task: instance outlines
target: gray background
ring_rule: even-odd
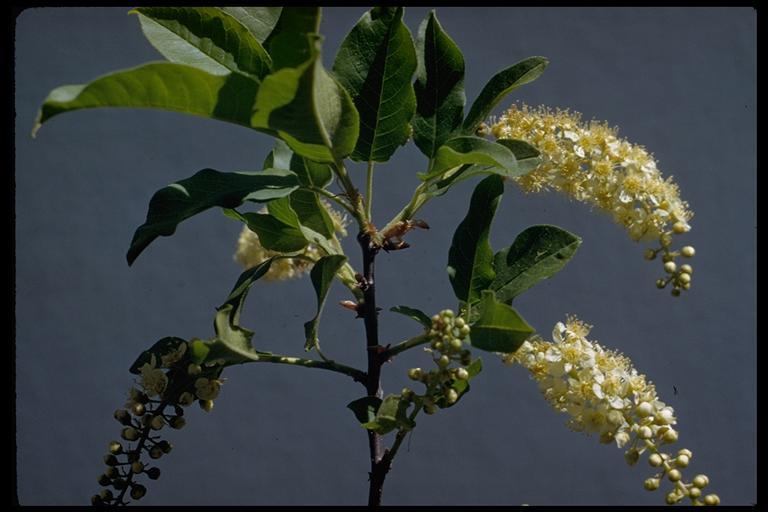
[[[516,306],[545,335],[569,312],[596,326],[592,337],[627,354],[677,412],[681,446],[695,453],[687,477],[704,471],[725,503],[748,505],[756,500],[756,49],[756,14],[750,8],[441,8],[438,17],[466,55],[468,97],[471,101],[494,72],[532,54],[548,56],[552,63],[542,77],[505,100],[570,108],[620,126],[622,135],[652,150],[664,175],[674,175],[696,215],[684,240],[697,248],[693,289],[677,300],[653,287],[662,265],[643,261],[641,247],[607,217],[553,193],[526,197],[510,185],[494,224],[492,242],[499,249],[529,224],[555,223],[584,237],[581,249],[563,273],[529,291]],[[267,136],[223,123],[165,112],[122,110],[83,111],[54,119],[33,140],[28,136],[37,107],[51,89],[63,84],[84,83],[106,72],[160,59],[125,8],[47,8],[24,11],[16,22],[16,300],[18,491],[22,504],[80,504],[95,492],[107,443],[120,434],[111,412],[122,404],[132,380],[126,369],[140,351],[164,335],[210,337],[214,308],[226,296],[241,269],[231,260],[240,226],[213,210],[183,223],[174,237],[159,239],[128,269],[124,256],[134,229],[144,221],[148,200],[157,189],[209,166],[223,171],[256,169],[273,143]],[[158,463],[163,472],[142,504],[362,504],[367,499],[367,438],[344,404],[361,396],[362,388],[337,374],[271,365],[247,365],[226,370],[227,381],[211,415],[191,408],[185,430],[165,432],[176,450]],[[650,466],[627,467],[621,450],[568,430],[521,367],[505,367],[491,355],[483,355],[486,368],[460,406],[423,418],[385,484],[386,504],[663,504],[663,495],[642,490]],[[421,211],[433,230],[412,234],[410,250],[379,256],[379,305],[409,304],[431,312],[456,305],[444,270],[452,232],[466,211],[472,184],[466,183]],[[314,299],[308,279],[254,287],[244,317],[260,348],[300,355],[303,322],[313,315]],[[407,201],[425,162],[412,144],[376,172],[375,217],[381,225]],[[327,355],[363,367],[362,324],[340,308],[328,307],[320,332]],[[331,8],[324,11],[325,63],[329,66],[342,37],[364,11],[360,8]],[[414,350],[385,368],[385,390],[398,392],[408,367],[429,364],[426,355]],[[384,311],[381,316],[383,342],[396,341],[419,331],[413,322]],[[410,8],[405,18],[414,34],[427,9]],[[345,242],[355,265],[360,263],[353,239]],[[330,299],[346,298],[337,284]],[[361,184],[362,168],[351,172]]]

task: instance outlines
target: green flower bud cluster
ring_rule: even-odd
[[[670,251],[669,246],[671,243],[672,234],[667,234],[661,238],[662,247],[658,249],[648,249],[645,254],[646,259],[651,260],[655,259],[659,252],[663,252],[661,259],[664,265],[664,270],[667,276],[660,278],[656,281],[657,288],[662,289],[672,284],[671,294],[674,296],[679,296],[683,290],[689,290],[691,287],[693,268],[690,264],[677,265],[675,259],[679,256],[686,258],[692,258],[695,254],[695,249],[691,246],[684,246],[678,251]],[[673,231],[676,235],[684,231],[674,231],[674,226]]]
[[[472,363],[471,352],[464,347],[464,341],[470,333],[470,327],[463,318],[457,317],[452,310],[446,309],[432,317],[432,324],[428,334],[430,340],[429,347],[424,350],[432,355],[433,361],[437,368],[431,371],[425,371],[420,368],[413,368],[409,370],[408,375],[410,379],[423,383],[426,387],[425,394],[418,397],[423,406],[424,413],[433,414],[441,407],[453,405],[459,398],[459,393],[454,387],[455,381],[466,381],[471,376],[465,367]]]
[[[124,407],[115,411],[114,417],[122,426],[121,435],[122,441],[110,441],[104,460],[107,469],[98,479],[98,483],[106,488],[91,498],[92,505],[126,505],[128,497],[139,501],[146,493],[146,487],[135,480],[141,474],[152,480],[157,480],[162,472],[147,461],[142,461],[142,456],[147,455],[150,460],[156,460],[173,450],[170,442],[161,439],[158,433],[167,426],[173,429],[182,429],[186,423],[184,408],[197,401],[202,409],[208,412],[213,408],[213,401],[218,395],[222,382],[219,378],[222,367],[204,367],[192,362],[187,352],[188,342],[184,342],[167,353],[150,356],[150,361],[139,368],[140,385],[130,389],[128,400]]]

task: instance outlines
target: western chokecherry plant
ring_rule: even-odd
[[[230,364],[271,363],[322,369],[344,375],[364,387],[364,395],[347,405],[367,434],[370,460],[369,505],[381,504],[384,481],[400,446],[421,412],[430,415],[458,404],[483,366],[474,351],[485,351],[527,368],[554,409],[569,414],[568,426],[625,449],[626,462],[634,465],[645,452],[654,472],[643,485],[653,491],[669,480],[666,503],[718,504],[717,494],[702,494],[709,478],[699,474],[686,483],[681,471],[692,461],[690,449],[666,454],[664,445],[678,441],[673,408],[660,401],[652,384],[623,356],[587,339],[590,327],[571,315],[555,326],[551,341],[543,340],[511,305],[516,296],[562,269],[582,242],[577,236],[552,225],[534,225],[521,232],[509,247],[493,252],[488,234],[506,182],[532,193],[552,189],[607,212],[637,240],[657,241],[644,256],[663,260],[664,276],[655,283],[677,295],[691,287],[692,266],[674,260],[694,256],[693,247],[672,248],[673,237],[688,231],[691,214],[672,180],[662,178],[652,157],[642,148],[618,137],[616,130],[566,111],[513,106],[497,119],[488,116],[507,94],[539,77],[549,62],[543,57],[529,57],[493,75],[465,114],[464,63],[460,50],[431,12],[421,24],[415,42],[403,21],[403,8],[377,7],[365,13],[344,39],[330,71],[321,64],[320,8],[287,7],[151,8],[132,9],[150,43],[167,59],[104,75],[85,85],[65,85],[52,91],[41,107],[33,132],[56,115],[81,109],[103,107],[157,108],[226,121],[276,138],[260,170],[228,173],[206,168],[154,193],[145,223],[136,230],[127,254],[129,266],[158,236],[171,236],[183,220],[214,207],[244,226],[235,256],[246,268],[215,313],[213,337],[196,339],[165,337],[140,354],[129,370],[139,378],[124,407],[115,412],[123,440],[109,443],[105,472],[97,480],[105,489],[91,498],[94,504],[122,505],[145,496],[144,478],[157,479],[161,470],[153,464],[173,448],[160,432],[185,426],[185,408],[196,401],[209,413],[221,389],[221,374]],[[429,228],[417,215],[421,207],[462,182],[479,176],[465,219],[456,228],[448,254],[447,272],[459,306],[430,315],[407,305],[390,308],[418,322],[417,334],[394,345],[379,342],[375,263],[378,252],[406,250],[409,231]],[[288,279],[308,272],[317,298],[316,315],[305,323],[304,350],[318,354],[315,359],[258,351],[240,314],[249,290],[259,279]],[[411,139],[425,156],[424,170],[409,202],[381,228],[372,219],[374,164],[388,161],[395,151]],[[329,288],[336,279],[348,289],[351,298],[340,303],[364,321],[367,369],[352,368],[322,353],[317,333]],[[383,394],[381,371],[401,353],[419,346],[431,356],[433,366],[405,370],[418,388]],[[350,227],[362,251],[362,269],[353,269],[339,241]],[[365,188],[358,189],[344,161],[367,162]],[[245,211],[252,202],[264,205],[259,211]]]

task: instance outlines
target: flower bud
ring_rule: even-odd
[[[461,340],[456,338],[452,338],[449,343],[450,347],[455,350],[457,350],[461,348],[462,344]]]
[[[678,455],[684,455],[688,457],[689,459],[693,456],[692,452],[688,449],[683,448],[678,451]]]
[[[459,333],[461,338],[465,338],[470,334],[471,330],[471,329],[469,325],[465,325],[459,329]]]
[[[110,485],[112,481],[112,479],[108,476],[105,474],[103,474],[98,477],[98,481],[99,485],[104,486]]]
[[[131,417],[127,410],[123,409],[117,409],[114,413],[115,419],[124,425],[130,425],[131,421]]]
[[[636,412],[638,416],[642,417],[646,417],[652,414],[654,409],[652,405],[648,402],[643,401],[636,408]]]
[[[639,451],[635,448],[631,448],[625,452],[624,457],[625,455],[625,460],[629,466],[636,464],[639,458]]]
[[[671,295],[675,297],[680,296],[681,294],[681,289],[676,287],[671,290]]]
[[[709,484],[709,480],[707,476],[703,474],[698,474],[700,475],[696,475],[692,481],[693,485],[698,488],[701,489],[705,487]]]
[[[673,505],[680,501],[681,497],[680,495],[673,491],[671,492],[670,492],[666,495],[665,500],[668,505]]]
[[[653,432],[651,428],[647,426],[644,425],[639,428],[637,434],[639,438],[644,439],[649,439],[653,436]]]
[[[644,257],[647,260],[654,260],[656,257],[657,252],[654,250],[649,248],[645,250]]]
[[[677,221],[673,224],[672,229],[675,234],[681,234],[686,232],[690,229],[689,228],[686,223]]]
[[[200,400],[199,402],[200,408],[206,412],[210,412],[213,409],[214,405],[214,401],[212,400]]]
[[[155,416],[151,419],[150,425],[153,430],[160,430],[164,426],[165,422],[163,417],[159,415]]]
[[[667,476],[670,481],[675,482],[679,481],[682,477],[682,476],[681,472],[677,469],[673,469],[668,472]]]
[[[133,485],[133,486],[131,490],[130,495],[134,500],[138,500],[144,497],[146,493],[146,489],[143,485],[139,484]]]
[[[678,455],[678,456],[675,460],[675,464],[676,466],[684,468],[688,466],[690,461],[689,457],[685,455]]]
[[[704,501],[705,505],[710,506],[716,506],[720,504],[720,499],[718,495],[714,494],[709,494],[704,497]]]
[[[159,459],[163,454],[163,450],[161,450],[159,446],[154,446],[149,450],[149,454],[152,459]]]
[[[459,396],[456,390],[451,388],[447,390],[446,395],[446,400],[449,404],[453,404],[458,400]]]
[[[172,450],[172,444],[167,441],[163,440],[158,443],[157,446],[161,449],[163,453],[167,454],[171,452]]]
[[[182,417],[177,416],[172,418],[169,422],[170,427],[174,429],[180,429],[184,427],[186,423],[186,420]]]
[[[676,270],[676,264],[672,261],[671,261],[664,264],[664,270],[668,273],[674,273]]]
[[[144,415],[145,411],[145,407],[143,403],[136,402],[131,406],[131,410],[134,415],[136,416],[140,416]]]
[[[683,257],[690,258],[694,256],[695,254],[695,249],[691,246],[684,246],[681,250],[681,254]]]
[[[202,369],[200,365],[194,363],[190,363],[187,369],[187,373],[192,376],[198,375],[201,373]]]
[[[678,433],[674,429],[670,429],[663,433],[662,440],[665,443],[671,444],[672,443],[677,442],[678,438]]]
[[[677,279],[677,281],[681,284],[686,284],[690,283],[691,279],[691,278],[690,274],[683,272],[681,272]]]
[[[460,380],[467,380],[469,379],[469,375],[468,371],[464,368],[458,368],[456,372],[456,378]]]
[[[701,495],[701,490],[697,487],[693,486],[688,489],[688,490],[689,497],[692,499],[696,499],[700,497]]]
[[[144,468],[144,464],[140,461],[136,461],[131,464],[131,469],[133,473],[137,473],[137,474],[142,472]]]
[[[450,363],[450,359],[447,355],[443,355],[437,360],[437,365],[443,368],[447,367]]]
[[[408,377],[413,380],[417,381],[421,379],[423,373],[421,368],[413,368],[408,371]]]
[[[117,441],[113,441],[109,443],[109,452],[115,455],[118,455],[122,453],[123,449],[122,445],[118,442]]]
[[[684,264],[680,266],[680,270],[683,274],[684,273],[691,275],[692,273],[692,266],[687,264]]]
[[[152,467],[146,471],[147,476],[152,480],[154,480],[158,479],[161,473],[160,469],[156,467]]]
[[[193,394],[185,391],[180,395],[178,399],[178,403],[183,406],[188,406],[192,404],[194,402],[195,398]]]
[[[112,492],[108,489],[103,489],[99,494],[100,498],[104,501],[111,501],[114,497]]]
[[[649,491],[653,491],[658,489],[660,486],[660,480],[657,478],[649,478],[644,481],[644,488]]]
[[[108,466],[105,471],[104,475],[111,479],[116,477],[120,475],[116,467],[112,466]]]
[[[654,453],[650,455],[648,460],[649,464],[653,467],[659,467],[663,463],[663,459],[658,453]]]
[[[127,427],[122,430],[121,435],[122,438],[128,441],[135,441],[139,436],[138,432],[135,428],[131,427]]]
[[[660,289],[663,289],[666,285],[667,283],[665,279],[658,279],[656,282],[656,287]]]

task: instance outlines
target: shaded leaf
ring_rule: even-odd
[[[208,342],[209,352],[204,362],[205,366],[226,366],[254,361],[258,359],[259,354],[269,354],[265,352],[255,351],[251,343],[253,332],[240,326],[232,324],[230,320],[232,313],[232,304],[227,304],[219,309],[215,317],[214,324],[216,337]]]
[[[268,272],[275,258],[269,258],[257,265],[241,273],[231,292],[223,304],[217,309],[220,309],[226,306],[231,306],[231,313],[230,322],[235,325],[239,324],[240,313],[243,305],[251,286]]]
[[[330,286],[337,272],[346,261],[347,257],[340,255],[330,255],[322,258],[317,261],[310,272],[310,277],[316,294],[317,302],[317,310],[315,316],[309,321],[304,324],[305,336],[305,350],[308,351],[319,346],[318,331],[319,321]]]
[[[415,144],[427,157],[432,158],[437,150],[455,129],[461,124],[466,97],[464,90],[464,59],[457,45],[443,30],[433,10],[419,27],[416,48],[418,65],[414,87],[417,103],[417,108],[413,120],[413,136]]]
[[[231,71],[246,74],[258,80],[270,72],[271,58],[260,43],[248,29],[234,18],[216,7],[140,7],[129,11],[138,15],[142,30],[149,41],[160,53],[170,61],[196,67],[213,74],[224,74]]]
[[[541,162],[540,152],[534,147],[525,141],[513,139],[497,139],[496,143],[500,144],[508,148],[515,156],[517,163],[517,170],[514,176],[520,176],[526,174],[536,168]]]
[[[492,77],[480,93],[472,105],[463,123],[462,130],[464,134],[474,134],[476,130],[486,119],[495,106],[511,91],[538,78],[543,72],[549,62],[545,57],[530,57],[514,65],[501,71]]]
[[[494,268],[497,275],[489,288],[495,291],[498,300],[509,304],[518,295],[542,280],[548,278],[561,270],[574,254],[581,243],[580,238],[555,226],[547,225],[530,226],[517,236],[512,245],[498,252],[494,257]]]
[[[290,195],[290,200],[291,206],[298,216],[301,225],[311,229],[329,239],[333,237],[334,233],[334,228],[333,221],[326,209],[319,200],[317,193],[304,189],[298,189]]]
[[[416,425],[408,416],[407,412],[410,402],[402,399],[401,395],[396,395],[390,394],[383,399],[376,413],[375,419],[362,425],[366,429],[372,430],[381,435],[383,435],[395,429],[410,430]]]
[[[366,396],[351,402],[346,406],[354,413],[356,418],[361,424],[375,421],[376,413],[382,402],[380,398],[373,396]]]
[[[309,60],[294,68],[284,68],[266,77],[260,86],[251,122],[257,128],[272,130],[291,147],[294,152],[317,162],[332,163],[349,155],[354,148],[359,129],[359,116],[350,96],[322,66],[320,59],[319,36],[308,36],[312,42],[313,49]]]
[[[494,292],[490,290],[483,290],[482,299],[479,305],[479,318],[471,326],[471,345],[486,351],[510,353],[516,351],[523,342],[536,331],[510,306],[497,301]]]
[[[307,38],[307,34],[318,34],[321,16],[320,7],[296,7],[284,7],[274,28],[264,43],[273,61],[273,70],[277,71],[286,67],[296,67],[306,62],[312,56],[312,42]]]
[[[492,265],[493,253],[489,240],[489,230],[503,192],[503,184],[501,176],[492,175],[482,180],[475,189],[472,196],[468,213],[455,231],[449,253],[447,272],[456,297],[461,301],[470,304],[480,299],[480,292],[488,288],[494,278],[494,271]]]
[[[417,106],[411,79],[416,67],[416,54],[409,30],[402,21],[403,7],[375,7],[364,14],[342,42],[333,66],[333,72],[341,84],[350,94],[360,115],[360,132],[355,149],[351,156],[352,160],[384,162],[388,160],[398,147],[406,142],[411,132],[410,121]]]
[[[309,187],[325,188],[331,183],[333,176],[331,167],[327,164],[315,162],[295,154],[291,160],[290,169],[296,173],[302,186]]]
[[[432,322],[430,317],[420,310],[403,305],[395,306],[391,308],[390,307],[390,311],[404,315],[416,321],[422,325],[427,328],[431,328]]]
[[[289,253],[301,250],[309,243],[303,232],[297,215],[290,205],[290,201],[287,197],[269,202],[268,207],[268,213],[255,213],[249,212],[242,214],[236,213],[237,218],[245,222],[251,230],[256,233],[262,246],[267,249],[284,253]]]
[[[142,352],[130,367],[129,371],[133,374],[140,374],[140,368],[145,364],[150,364],[152,355],[156,356],[156,363],[159,365],[161,361],[161,356],[177,350],[182,343],[186,343],[186,340],[176,337],[164,337],[155,343],[148,349]]]
[[[172,184],[156,192],[150,201],[146,222],[136,230],[127,254],[128,264],[132,264],[141,252],[158,236],[169,236],[174,233],[178,224],[189,217],[215,206],[234,208],[246,201],[263,202],[288,195],[298,187],[298,180],[295,174],[287,170],[273,169],[252,173],[240,172],[224,173],[210,169],[203,169],[191,177]]]
[[[449,139],[436,152],[432,168],[429,174],[420,177],[426,179],[438,175],[446,170],[466,164],[476,164],[497,167],[507,170],[508,174],[515,175],[517,168],[517,163],[514,153],[504,145],[475,136],[460,136]]]
[[[237,73],[217,76],[187,65],[172,63],[150,63],[135,68],[114,72],[100,77],[86,85],[66,85],[54,89],[45,100],[38,113],[32,132],[33,137],[44,122],[59,114],[82,109],[109,107],[149,108],[172,111],[225,121],[249,127],[254,103],[259,86],[258,82]]]
[[[255,38],[259,43],[263,43],[274,29],[281,14],[283,7],[219,7],[219,9],[235,19],[247,29]]]

